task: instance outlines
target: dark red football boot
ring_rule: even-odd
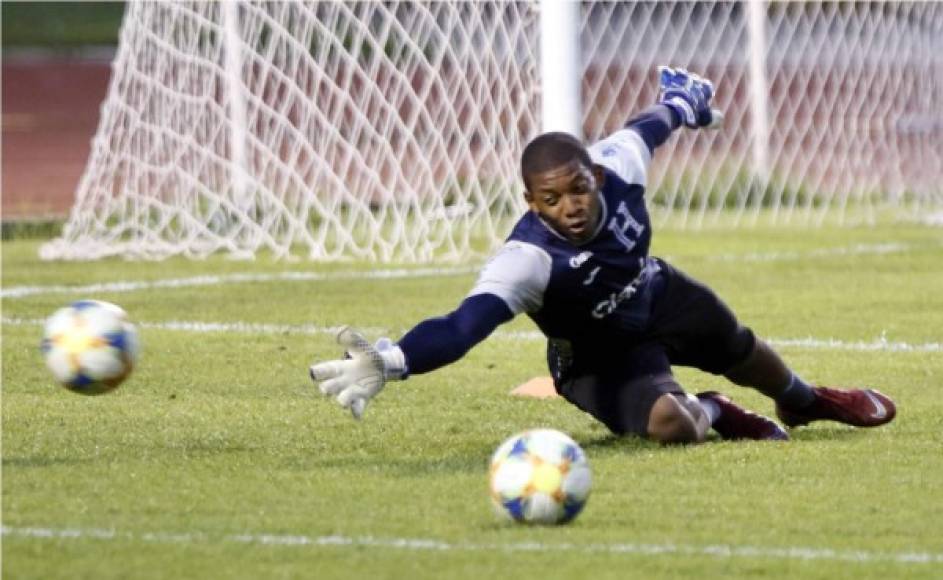
[[[776,414],[787,427],[801,426],[817,420],[830,420],[858,427],[876,427],[890,422],[896,415],[896,406],[892,400],[877,390],[871,389],[839,389],[824,387],[813,387],[816,397],[809,406],[798,410],[785,408],[777,404]]]
[[[788,440],[789,436],[778,424],[771,419],[745,409],[733,403],[728,397],[716,392],[709,391],[697,394],[698,399],[705,399],[714,401],[720,409],[720,415],[712,426],[723,439],[728,440],[748,439],[753,440]]]

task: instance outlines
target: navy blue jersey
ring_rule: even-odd
[[[577,246],[555,231],[534,212],[529,212],[520,219],[502,248],[485,267],[470,296],[485,293],[497,295],[505,301],[512,313],[526,312],[550,339],[563,339],[574,344],[605,343],[637,335],[646,325],[651,306],[652,282],[659,268],[658,262],[648,256],[652,233],[650,219],[645,203],[645,176],[651,157],[648,147],[639,134],[631,129],[625,129],[590,147],[589,152],[594,161],[604,167],[605,178],[601,190],[601,217],[595,234],[586,242]]]

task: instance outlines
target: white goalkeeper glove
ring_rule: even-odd
[[[378,341],[376,346],[370,345],[360,333],[348,327],[344,327],[337,333],[337,341],[346,351],[347,358],[319,363],[310,367],[309,374],[313,381],[320,383],[319,388],[323,395],[335,397],[338,403],[345,408],[349,408],[354,418],[361,419],[368,402],[382,390],[387,380],[402,380],[405,375],[405,358],[401,349],[385,338]]]
[[[710,107],[714,92],[714,86],[710,81],[684,69],[659,66],[659,93],[658,102],[672,108],[680,117],[684,125],[690,128],[698,128],[702,127],[715,128],[720,126],[723,121],[723,113]]]

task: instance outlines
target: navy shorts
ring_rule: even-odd
[[[649,321],[644,330],[611,344],[581,348],[553,342],[548,347],[548,360],[558,393],[570,402],[599,420],[615,434],[631,433],[646,436],[649,416],[655,401],[665,393],[684,393],[670,372],[673,365],[693,367],[720,376],[749,357],[755,345],[753,331],[739,323],[731,309],[710,289],[667,263],[660,261],[662,271],[657,279]]]

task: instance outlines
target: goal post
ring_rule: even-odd
[[[230,0],[214,2],[182,1],[128,2],[100,124],[62,236],[42,246],[41,256],[51,259],[202,257],[218,251],[243,258],[261,254],[319,260],[427,261],[467,259],[496,247],[525,207],[521,194],[518,157],[528,141],[545,128],[566,128],[592,142],[621,127],[630,114],[655,101],[656,65],[685,66],[714,80],[727,123],[721,131],[689,133],[669,141],[654,159],[648,186],[651,214],[660,226],[859,223],[876,221],[886,211],[905,218],[943,210],[943,2],[572,2],[568,0],[340,2]],[[546,37],[553,24],[560,39]]]
[[[580,4],[574,1],[540,0],[540,25],[539,34],[540,80],[542,110],[541,131],[563,131],[582,138],[582,105],[580,94],[582,75],[580,44]]]

